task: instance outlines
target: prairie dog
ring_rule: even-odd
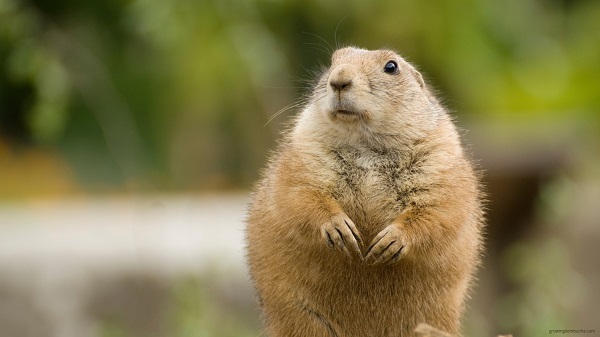
[[[460,333],[460,320],[474,271],[479,263],[482,243],[483,211],[478,176],[464,153],[457,131],[450,117],[427,87],[421,75],[397,53],[389,50],[369,50],[347,47],[333,52],[330,66],[320,77],[307,104],[283,139],[263,174],[249,209],[246,232],[248,261],[251,276],[258,294],[267,337],[382,337],[413,336],[415,328],[421,321],[455,335]]]

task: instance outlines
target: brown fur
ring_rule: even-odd
[[[271,160],[253,198],[247,221],[247,254],[251,275],[258,293],[267,335],[271,337],[355,337],[412,336],[417,323],[424,322],[453,334],[459,334],[461,314],[474,271],[479,262],[483,218],[477,176],[464,154],[457,132],[448,114],[426,87],[420,74],[397,54],[387,50],[373,51],[344,47],[333,54],[331,67],[320,78],[309,101]],[[395,61],[400,69],[397,73],[385,73],[384,66],[391,60]]]

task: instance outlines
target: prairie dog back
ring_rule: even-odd
[[[448,114],[430,91],[418,71],[392,50],[371,51],[348,47],[336,51],[332,56],[331,65],[320,78],[307,104],[271,159],[254,194],[247,221],[247,255],[251,276],[257,291],[268,336],[412,336],[417,323],[424,322],[454,334],[459,334],[461,316],[472,277],[480,259],[483,218],[478,178],[464,152],[457,132]]]

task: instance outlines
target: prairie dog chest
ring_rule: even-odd
[[[360,217],[364,221],[371,220],[378,221],[389,221],[409,203],[409,194],[415,183],[413,176],[414,166],[409,157],[404,156],[397,152],[377,150],[366,148],[357,148],[344,147],[331,150],[334,159],[332,168],[336,177],[333,191],[333,195],[348,213],[356,213],[354,217]]]

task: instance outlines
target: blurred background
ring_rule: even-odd
[[[466,336],[493,336],[502,332],[521,336],[543,336],[551,329],[593,329],[599,334],[600,227],[600,1],[582,0],[344,1],[284,0],[112,0],[108,1],[0,0],[0,319],[1,336],[114,336],[260,336],[260,323],[243,256],[243,218],[251,189],[286,123],[300,108],[286,110],[268,123],[269,118],[311,90],[306,85],[320,65],[328,65],[331,48],[351,44],[371,49],[393,48],[418,67],[453,113],[483,171],[489,199],[486,257],[464,321]]]

